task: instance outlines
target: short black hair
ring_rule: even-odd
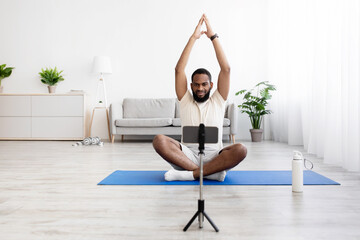
[[[210,83],[212,80],[211,75],[209,71],[203,68],[198,68],[200,69],[195,70],[192,75],[191,78],[192,83],[193,81],[193,77],[197,74],[206,74],[209,78]]]

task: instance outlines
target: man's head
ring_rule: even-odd
[[[209,98],[211,89],[212,89],[213,85],[212,81],[211,80],[211,75],[209,71],[203,68],[199,68],[193,73],[191,77],[192,81],[191,83],[191,87],[193,94],[194,100],[198,102],[204,102]]]

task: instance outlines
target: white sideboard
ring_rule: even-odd
[[[82,140],[85,136],[85,96],[81,93],[67,94],[0,94],[0,139],[5,140]]]

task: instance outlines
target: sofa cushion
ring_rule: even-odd
[[[230,119],[226,118],[224,118],[223,125],[223,127],[229,127],[230,125]]]
[[[174,118],[173,121],[172,125],[178,127],[182,126],[181,125],[181,119],[179,118]]]
[[[175,98],[153,99],[141,99],[125,98],[123,101],[123,117],[126,118],[174,118],[175,114]]]
[[[172,123],[172,119],[170,118],[144,118],[140,119],[134,118],[129,118],[127,119],[121,119],[115,120],[115,125],[118,127],[161,127],[170,126]]]

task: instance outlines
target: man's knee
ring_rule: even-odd
[[[247,155],[247,148],[243,145],[239,143],[233,145],[233,153],[231,154],[235,154],[232,156],[236,156],[236,160],[240,163]]]
[[[160,135],[156,135],[153,140],[153,146],[155,150],[157,150],[164,146],[166,142],[166,136],[164,135],[158,134]]]

